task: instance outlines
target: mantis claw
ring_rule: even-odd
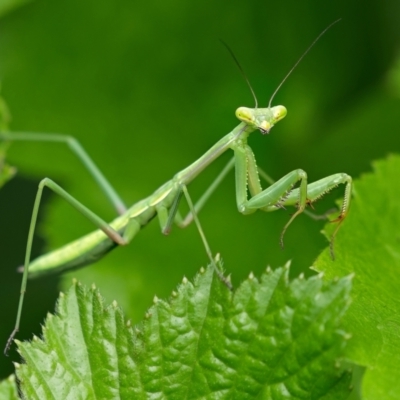
[[[331,237],[330,244],[329,243],[330,253],[331,257],[334,262],[335,258],[334,245],[335,238],[340,227],[346,216],[346,214],[342,213],[337,217],[337,218],[329,222],[333,223],[338,222],[338,224],[335,229]]]

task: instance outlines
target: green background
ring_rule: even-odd
[[[12,112],[11,130],[67,133],[76,136],[129,205],[146,196],[204,153],[211,145],[237,125],[233,111],[239,106],[253,106],[253,99],[240,73],[221,44],[219,38],[230,44],[250,79],[261,105],[267,105],[272,92],[305,49],[328,24],[342,16],[342,21],[327,33],[298,67],[276,97],[273,104],[285,104],[289,114],[267,137],[254,132],[250,140],[260,166],[276,179],[296,168],[307,170],[310,182],[336,172],[346,172],[356,178],[369,169],[372,160],[400,150],[400,142],[397,131],[400,124],[400,82],[397,78],[400,3],[393,1],[307,1],[212,1],[192,2],[180,0],[145,2],[119,0],[111,2],[85,1],[54,2],[39,0],[27,4],[3,17],[0,26],[0,76],[3,94]],[[76,158],[63,145],[14,143],[8,158],[19,170],[18,178],[6,185],[0,193],[1,307],[0,342],[4,344],[14,324],[20,280],[14,268],[22,263],[29,221],[37,184],[45,176],[52,178],[106,220],[114,217],[113,210]],[[292,273],[309,272],[308,268],[327,242],[320,232],[322,224],[300,216],[287,232],[284,252],[279,248],[279,235],[292,210],[243,217],[236,209],[233,173],[215,194],[199,216],[214,253],[220,252],[235,285],[252,271],[258,275],[268,264],[275,268],[292,258]],[[190,279],[207,259],[195,225],[183,230],[175,229],[167,239],[160,234],[158,222],[154,221],[140,233],[129,247],[114,251],[97,264],[63,278],[68,284],[73,275],[88,284],[95,282],[109,301],[116,299],[134,322],[139,322],[155,294],[165,299],[185,274]],[[74,239],[92,230],[92,226],[59,198],[47,194],[34,251],[36,255]],[[52,308],[58,290],[55,277],[29,283],[19,340],[40,333],[40,323]],[[230,157],[226,153],[189,187],[193,198],[197,198]],[[338,190],[317,206],[319,213],[329,209],[342,192]],[[11,360],[18,361],[18,355],[11,353],[1,370],[3,377],[12,371]]]

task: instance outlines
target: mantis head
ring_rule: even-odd
[[[239,107],[236,111],[236,117],[241,121],[245,123],[251,127],[255,130],[258,129],[263,134],[268,134],[274,125],[286,116],[288,110],[283,106],[276,106],[269,108],[255,108]]]
[[[240,107],[236,111],[236,117],[247,125],[250,130],[259,130],[263,134],[268,134],[272,127],[278,122],[286,116],[287,112],[286,108],[283,106],[270,107],[275,96],[278,92],[283,84],[288,78],[305,56],[325,32],[331,28],[334,25],[340,21],[340,18],[332,23],[320,33],[317,37],[305,51],[286,75],[273,93],[268,104],[268,108],[258,108],[258,102],[254,91],[245,73],[233,52],[225,42],[222,42],[233,58],[239,69],[244,77],[247,84],[251,92],[255,102],[255,108]]]

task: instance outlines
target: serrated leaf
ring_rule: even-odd
[[[348,305],[351,282],[347,277],[333,283],[326,283],[319,277],[288,282],[288,267],[266,272],[259,280],[251,275],[233,294],[215,275],[211,267],[197,275],[193,284],[185,278],[169,302],[155,299],[142,324],[134,329],[125,322],[121,310],[115,304],[105,307],[97,289],[88,289],[79,284],[74,284],[66,295],[60,296],[56,316],[48,315],[43,333],[43,340],[36,338],[30,343],[18,343],[19,350],[26,362],[17,371],[24,394],[31,399],[90,399],[95,398],[150,399],[340,399],[348,396],[350,374],[344,370],[339,358],[346,341],[343,331],[339,330],[340,320]]]
[[[336,240],[336,261],[331,260],[327,250],[315,262],[315,269],[322,271],[329,277],[355,273],[354,287],[352,293],[353,301],[344,321],[346,330],[350,331],[353,335],[346,352],[353,362],[368,367],[363,382],[363,399],[398,399],[400,395],[400,301],[399,293],[400,281],[400,237],[399,233],[400,219],[400,156],[393,155],[384,160],[373,163],[374,172],[366,174],[354,183],[355,188],[350,213]]]
[[[0,400],[15,400],[19,399],[17,387],[15,380],[15,375],[11,375],[7,378],[0,382]]]

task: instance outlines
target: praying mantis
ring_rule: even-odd
[[[129,244],[144,226],[157,216],[163,234],[169,234],[173,223],[183,228],[194,221],[201,237],[207,254],[219,277],[230,287],[230,282],[224,277],[218,268],[197,215],[219,184],[234,167],[235,171],[236,201],[239,212],[246,215],[259,210],[270,212],[290,206],[295,207],[295,211],[283,228],[280,238],[280,243],[283,248],[283,238],[287,229],[297,216],[304,212],[307,207],[339,185],[345,185],[343,203],[338,217],[330,222],[337,222],[337,226],[332,234],[330,242],[332,255],[334,239],[349,210],[352,187],[352,178],[345,173],[338,173],[308,184],[306,172],[300,169],[293,170],[263,190],[260,181],[259,172],[253,152],[247,142],[250,134],[257,131],[264,135],[268,134],[274,126],[286,116],[287,110],[283,105],[271,106],[274,97],[284,82],[302,59],[325,32],[338,21],[334,21],[312,43],[281,82],[271,97],[267,108],[258,108],[257,98],[247,78],[232,51],[228,49],[245,78],[255,100],[255,108],[239,107],[236,111],[236,116],[240,122],[238,126],[222,138],[203,155],[160,187],[151,195],[128,208],[77,140],[70,135],[15,132],[0,133],[0,141],[28,141],[62,143],[68,146],[88,170],[119,215],[110,223],[106,222],[68,193],[54,181],[48,178],[41,179],[34,204],[27,242],[20,296],[15,327],[8,340],[5,349],[6,354],[19,329],[28,276],[34,278],[85,266],[94,263],[115,247]],[[97,230],[82,237],[58,249],[41,256],[34,260],[30,260],[33,237],[43,190],[46,186],[63,198],[96,226]],[[233,151],[234,155],[200,199],[194,204],[186,187],[206,168],[229,149]],[[189,213],[183,218],[179,211],[180,200],[184,195],[189,207]]]

